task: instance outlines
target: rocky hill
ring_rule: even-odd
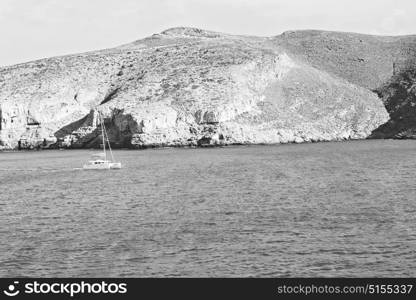
[[[356,85],[366,88],[376,93],[382,100],[390,115],[390,120],[375,130],[370,137],[375,138],[416,138],[415,86],[416,82],[416,36],[373,36],[360,34],[307,30],[288,32],[273,38],[276,44],[283,46],[293,54],[315,67],[337,76],[341,77]]]
[[[375,36],[352,33],[306,30],[304,31],[298,31],[286,32],[279,36],[273,38],[276,44],[283,46],[292,53],[300,57],[315,67],[343,78],[354,84],[373,90],[377,89],[387,82],[394,74],[400,72],[401,69],[405,69],[416,59],[416,36],[399,36],[395,37],[387,36]]]
[[[229,35],[192,28],[173,28],[147,38],[111,49],[67,56],[50,58],[12,66],[0,68],[0,148],[4,149],[43,146],[76,147],[97,147],[100,142],[97,113],[103,113],[113,147],[177,146],[324,141],[366,138],[390,121],[385,105],[391,114],[390,97],[393,93],[390,87],[397,81],[407,81],[401,77],[404,71],[409,72],[409,61],[415,57],[415,37],[377,37],[354,34],[313,31],[288,32],[279,36],[267,38]],[[399,102],[406,100],[396,93],[394,97]]]

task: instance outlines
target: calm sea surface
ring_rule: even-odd
[[[171,149],[136,151],[116,151],[115,156],[125,165],[122,170],[100,171],[78,170],[94,151],[85,150],[0,153],[0,276],[90,276],[95,277],[118,276],[356,276],[416,276],[416,141],[379,141],[350,142],[271,146],[232,147],[208,149]]]

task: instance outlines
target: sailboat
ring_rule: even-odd
[[[101,153],[94,154],[91,159],[88,163],[84,164],[83,169],[86,170],[100,170],[117,169],[121,169],[121,163],[115,161],[107,133],[105,127],[103,118],[100,112],[98,114],[99,116],[102,135],[103,148],[103,152]],[[110,159],[106,156],[108,151],[110,154]],[[108,143],[108,150],[107,152],[106,145]]]

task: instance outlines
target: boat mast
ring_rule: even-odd
[[[103,126],[106,140],[108,144],[108,149],[109,149],[112,161],[113,162],[115,161],[114,158],[111,148],[111,145],[109,140],[107,131],[106,130],[105,126]]]
[[[97,113],[99,113],[101,128],[102,133],[103,145],[104,152],[105,158],[106,161],[107,159],[106,154],[105,139],[105,133],[104,129],[103,118],[100,112]]]

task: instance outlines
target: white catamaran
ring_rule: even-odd
[[[108,136],[106,131],[103,118],[100,112],[98,113],[101,127],[103,147],[103,153],[94,154],[89,162],[83,166],[83,170],[100,170],[117,169],[121,169],[121,162],[115,162]],[[108,145],[108,149],[110,153],[111,160],[107,159],[106,142]]]

